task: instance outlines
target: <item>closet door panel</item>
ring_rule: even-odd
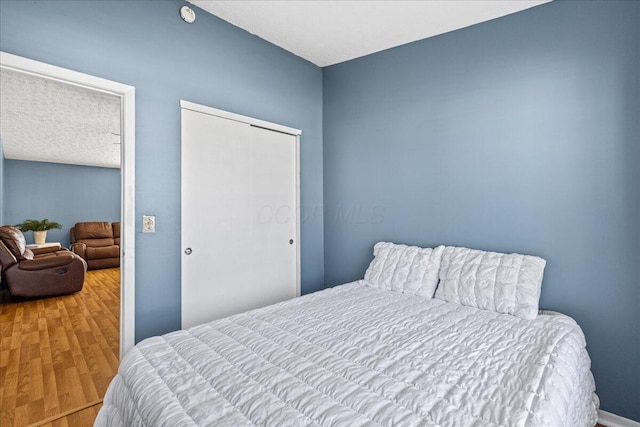
[[[182,328],[187,327],[295,297],[298,292],[297,265],[297,231],[296,212],[297,190],[297,137],[257,127],[245,123],[183,108],[182,118]]]

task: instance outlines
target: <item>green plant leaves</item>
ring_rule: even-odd
[[[22,231],[44,231],[54,229],[61,229],[62,225],[56,222],[50,221],[46,218],[42,220],[37,220],[27,219],[23,223],[15,225]]]

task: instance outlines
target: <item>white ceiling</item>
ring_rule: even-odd
[[[549,2],[550,0],[495,0],[491,1],[479,0],[399,0],[395,1],[381,0],[368,1],[364,0],[282,0],[278,1],[258,0],[231,1],[227,0],[188,0],[193,4],[239,27],[295,54],[321,67],[332,65],[397,46],[483,22]]]
[[[120,168],[120,110],[121,100],[119,96],[33,75],[2,68],[0,72],[0,131],[5,159],[11,159],[115,168]]]

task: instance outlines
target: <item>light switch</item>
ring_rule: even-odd
[[[155,219],[156,221],[155,215],[143,215],[143,227],[142,232],[145,233],[155,233]]]

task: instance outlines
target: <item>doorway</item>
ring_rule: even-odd
[[[135,345],[135,193],[135,88],[131,86],[25,58],[0,51],[0,67],[16,71],[40,76],[100,91],[105,91],[120,96],[122,100],[121,109],[121,218],[122,225],[121,236],[121,316],[120,339],[120,358]]]
[[[81,91],[101,93],[118,100],[119,122],[116,129],[111,130],[119,147],[119,189],[120,211],[118,217],[121,224],[120,245],[120,269],[88,271],[84,289],[63,300],[59,297],[25,302],[34,310],[35,316],[30,319],[22,318],[23,308],[7,315],[13,319],[13,328],[21,338],[21,348],[3,354],[3,370],[14,363],[19,363],[19,371],[13,371],[11,378],[7,377],[6,390],[16,390],[15,401],[15,412],[3,411],[3,420],[20,424],[24,421],[32,422],[53,419],[72,409],[76,411],[99,404],[109,379],[102,372],[111,372],[106,366],[117,366],[117,358],[121,358],[135,343],[135,281],[135,262],[134,258],[135,236],[135,181],[135,89],[130,86],[2,52],[0,52],[0,67],[9,74],[32,77],[36,80],[54,82],[57,86],[65,85]],[[100,354],[98,348],[111,349],[112,362],[94,356],[83,361],[80,349],[92,347],[92,355]],[[94,313],[98,313],[92,319],[100,319],[90,327],[77,320]],[[116,319],[115,322],[100,324],[101,319]],[[113,330],[103,336],[94,330]],[[20,359],[11,361],[11,354],[20,355]],[[3,342],[8,331],[3,323]],[[104,336],[113,337],[111,346]],[[72,369],[65,369],[66,363],[71,363]],[[49,332],[53,333],[54,339],[49,339]],[[45,347],[40,348],[40,343],[46,343]],[[25,160],[24,165],[34,163]],[[65,224],[66,229],[74,224]],[[40,375],[37,366],[42,366]],[[14,418],[5,420],[5,415]],[[6,392],[4,398],[10,399]]]

